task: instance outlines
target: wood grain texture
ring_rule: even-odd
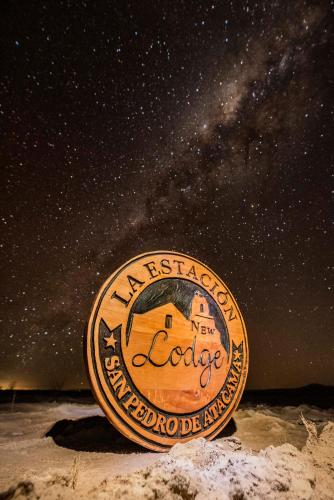
[[[215,273],[193,258],[173,252],[164,251],[144,254],[134,258],[113,274],[102,287],[95,301],[91,313],[87,333],[87,362],[89,379],[96,398],[113,425],[129,438],[153,450],[164,451],[177,442],[183,442],[198,436],[212,438],[226,425],[238,403],[245,384],[248,367],[248,347],[245,326],[239,309],[230,291]]]

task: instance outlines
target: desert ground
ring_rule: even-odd
[[[73,401],[56,402],[2,403],[0,409],[0,499],[22,498],[37,499],[111,498],[140,499],[238,499],[257,498],[308,499],[334,499],[334,410],[305,405],[295,406],[277,406],[242,404],[224,433],[211,442],[196,439],[184,445],[175,445],[169,453],[160,454],[147,451],[124,438],[110,426],[99,407],[93,403]]]

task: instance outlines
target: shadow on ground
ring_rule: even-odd
[[[109,422],[106,417],[98,416],[93,416],[74,420],[63,419],[55,423],[45,436],[52,438],[57,445],[77,451],[122,453],[147,452],[150,451],[128,439],[115,429]],[[232,418],[227,425],[215,439],[230,436],[236,432],[236,425]]]

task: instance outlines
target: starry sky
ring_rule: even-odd
[[[106,278],[125,261],[144,251],[166,249],[187,253],[206,263],[226,282],[239,303],[247,325],[250,348],[249,388],[296,387],[311,383],[333,384],[333,339],[330,219],[330,184],[333,161],[333,111],[334,51],[332,17],[333,1],[217,1],[179,0],[22,2],[9,0],[1,6],[0,156],[1,160],[1,288],[0,387],[67,389],[88,387],[83,361],[82,341],[93,298]]]

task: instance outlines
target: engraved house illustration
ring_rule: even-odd
[[[129,347],[131,347],[131,338],[138,338],[137,335],[141,335],[141,340],[143,347],[147,341],[151,343],[153,335],[157,332],[163,330],[168,334],[168,338],[164,339],[164,343],[160,342],[166,349],[169,343],[175,344],[177,340],[179,344],[188,344],[193,339],[195,334],[197,334],[197,343],[206,342],[210,339],[210,343],[212,347],[220,346],[221,350],[225,348],[221,345],[220,333],[216,326],[214,317],[210,313],[209,304],[205,297],[197,290],[193,296],[187,317],[172,303],[163,304],[143,313],[134,313],[132,321],[130,342]]]

